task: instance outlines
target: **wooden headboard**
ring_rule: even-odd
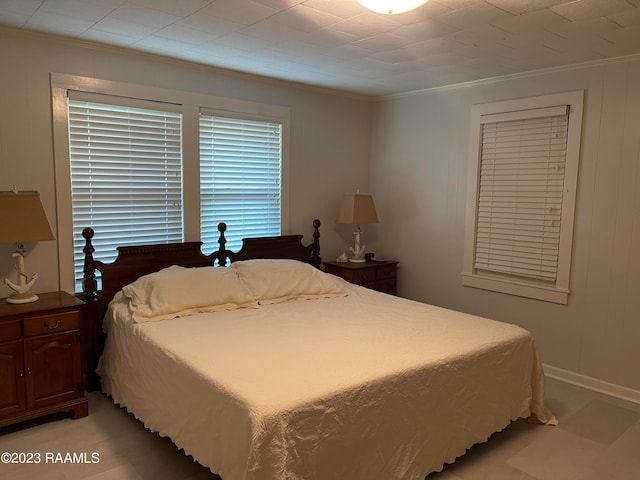
[[[120,289],[140,277],[173,265],[188,267],[214,266],[225,267],[228,262],[262,258],[273,259],[293,259],[309,263],[317,267],[321,265],[319,234],[320,221],[316,219],[313,223],[313,242],[306,246],[302,244],[303,235],[288,235],[273,237],[249,238],[243,239],[241,248],[237,253],[225,249],[227,224],[222,223],[218,224],[219,238],[219,250],[209,255],[203,254],[201,250],[202,242],[190,242],[118,247],[118,255],[112,263],[105,263],[92,257],[95,250],[91,242],[96,232],[91,228],[85,228],[82,233],[85,239],[84,254],[84,268],[83,291],[77,295],[85,301],[84,331],[85,361],[87,376],[87,386],[89,390],[99,389],[99,379],[95,371],[104,343],[104,336],[102,332],[102,322],[110,301]],[[97,271],[100,275],[102,288],[97,290]]]

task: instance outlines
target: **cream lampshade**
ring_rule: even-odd
[[[372,195],[353,194],[355,195],[345,195],[340,208],[336,222],[343,224],[352,224],[356,225],[356,231],[354,231],[355,241],[354,247],[349,247],[352,254],[348,261],[357,262],[365,262],[364,255],[365,246],[361,244],[361,230],[360,225],[365,224],[375,224],[379,222]]]
[[[0,221],[2,225],[0,232],[0,243],[16,243],[16,251],[12,254],[15,259],[15,266],[17,274],[17,282],[13,283],[9,279],[5,279],[5,283],[14,292],[6,299],[7,303],[21,304],[36,301],[39,297],[29,291],[38,277],[37,272],[29,278],[25,273],[24,260],[25,249],[22,243],[51,240],[56,240],[54,236],[40,200],[39,192],[23,192],[11,191],[9,192],[0,192]]]

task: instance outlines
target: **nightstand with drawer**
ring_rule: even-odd
[[[397,265],[399,262],[394,260],[374,261],[369,260],[363,263],[347,262],[324,262],[325,268],[325,272],[338,276],[352,283],[386,293],[396,295],[397,273]]]
[[[40,293],[38,301],[25,304],[7,304],[4,299],[0,299],[0,396],[0,427],[53,413],[73,411],[74,419],[88,415],[88,404],[84,395],[81,339],[83,302],[74,296],[64,292]]]

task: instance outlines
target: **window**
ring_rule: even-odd
[[[201,235],[205,251],[215,251],[218,247],[218,236],[217,225],[222,219],[228,227],[226,248],[235,251],[239,250],[242,238],[250,237],[280,235],[281,221],[281,180],[282,124],[247,118],[234,118],[203,110],[200,116],[200,179]]]
[[[471,116],[472,124],[464,266],[462,277],[464,285],[564,304],[568,303],[572,236],[579,153],[583,91],[473,106]]]
[[[181,114],[164,110],[162,104],[144,105],[153,109],[101,103],[106,101],[115,102],[116,98],[101,98],[99,102],[73,99],[87,95],[71,95],[68,104],[69,157],[70,163],[73,230],[74,266],[76,287],[80,287],[83,274],[83,259],[81,255],[83,244],[82,229],[90,225],[101,233],[94,243],[97,257],[104,261],[113,261],[117,255],[116,246],[168,242],[179,242],[183,240],[182,191],[182,151]]]
[[[52,73],[51,79],[57,212],[60,285],[63,290],[72,291],[80,289],[83,274],[82,229],[89,226],[95,229],[95,258],[109,262],[117,255],[115,246],[184,241],[205,241],[204,250],[217,250],[217,224],[222,221],[229,225],[227,248],[237,250],[241,237],[277,235],[288,230],[288,172],[290,121],[290,108],[188,92]]]

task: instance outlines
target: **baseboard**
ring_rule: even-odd
[[[594,391],[635,403],[640,404],[640,391],[607,382],[591,377],[548,365],[543,364],[545,376]]]

